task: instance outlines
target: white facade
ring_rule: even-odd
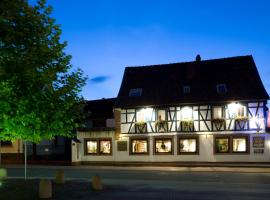
[[[114,131],[78,132],[77,137],[81,143],[74,143],[72,146],[72,161],[84,163],[130,163],[134,162],[143,163],[154,163],[201,162],[270,162],[270,135],[265,133],[266,116],[265,115],[265,102],[236,102],[219,105],[172,106],[165,108],[146,108],[120,109],[121,116],[119,116],[120,120],[121,131],[119,135]],[[100,153],[98,149],[103,140],[106,142],[111,141],[109,154]],[[190,114],[193,125],[192,130],[181,128],[181,120],[187,120]],[[99,143],[96,154],[87,153],[88,149],[87,142],[95,144]],[[166,139],[170,152],[159,152],[160,142],[166,147],[163,143]],[[192,142],[190,151],[183,152],[183,142],[189,142],[188,139]],[[213,120],[218,118],[224,119],[224,126],[220,127],[216,127]],[[143,122],[147,128],[142,131],[138,131],[137,124]],[[157,127],[157,121],[166,121],[166,128]],[[138,141],[142,147],[142,152],[134,152]],[[192,110],[185,110],[188,106]],[[219,106],[223,109],[214,109]],[[193,153],[192,148],[196,149]]]

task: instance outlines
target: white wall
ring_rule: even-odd
[[[93,162],[98,161],[104,161],[127,162],[186,162],[225,162],[270,162],[270,135],[262,133],[259,134],[254,132],[255,133],[245,134],[251,137],[249,138],[250,144],[250,154],[228,154],[220,155],[214,154],[213,140],[213,135],[210,133],[199,134],[199,155],[177,155],[177,139],[178,135],[189,135],[189,133],[180,134],[174,133],[166,134],[166,136],[172,136],[174,141],[174,155],[157,155],[153,154],[153,145],[154,137],[159,136],[164,136],[164,134],[145,134],[145,136],[149,137],[149,155],[130,155],[129,150],[129,136],[139,136],[135,134],[132,135],[128,134],[120,134],[120,141],[127,141],[127,151],[117,151],[117,143],[114,137],[114,131],[104,131],[102,132],[82,132],[78,133],[78,138],[81,142],[79,145],[79,159],[77,159],[75,145],[72,145],[72,162],[85,161],[89,161]],[[105,156],[93,155],[85,155],[84,150],[84,138],[112,138],[112,155]],[[254,150],[252,146],[252,136],[265,136],[265,141],[264,154],[254,154]],[[228,132],[227,134],[233,135],[232,132]],[[143,136],[141,133],[140,136]]]

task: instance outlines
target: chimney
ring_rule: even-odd
[[[198,62],[201,61],[201,56],[198,54],[196,57],[196,61]]]

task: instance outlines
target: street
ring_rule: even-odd
[[[81,166],[29,166],[28,171],[28,175],[30,179],[41,178],[49,178],[53,179],[57,170],[64,170],[65,174],[66,180],[81,181],[90,181],[93,175],[100,175],[105,186],[104,192],[96,199],[104,199],[108,198],[113,199],[187,199],[262,199],[270,199],[270,175],[268,168],[255,170],[251,169],[243,169],[246,173],[234,172],[235,171],[241,171],[241,168],[229,168],[223,171],[212,168],[204,168],[204,171],[200,171],[196,168],[158,167],[115,167]],[[7,166],[9,179],[23,178],[24,174],[24,170],[23,166]],[[262,173],[255,173],[252,171],[259,171]]]

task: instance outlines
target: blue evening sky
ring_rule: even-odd
[[[125,66],[133,66],[190,61],[195,59],[196,54],[200,54],[203,59],[208,59],[246,55],[252,54],[256,63],[263,82],[269,94],[270,91],[270,1],[264,0],[148,0],[48,0],[49,4],[54,7],[53,16],[62,27],[62,39],[68,41],[67,53],[73,55],[72,64],[76,67],[81,67],[89,78],[87,84],[82,93],[86,99],[108,98],[117,96]]]

